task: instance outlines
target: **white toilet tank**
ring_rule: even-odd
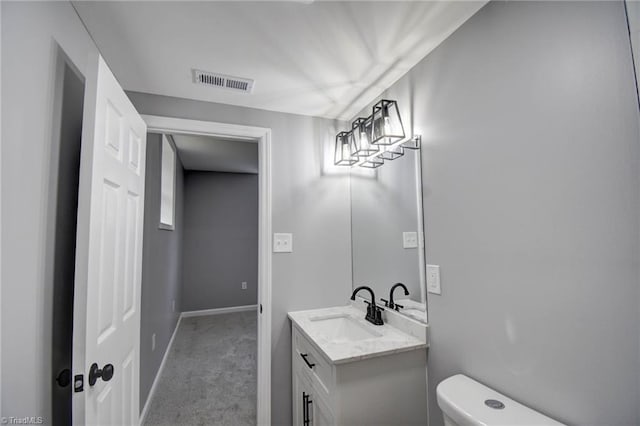
[[[443,413],[446,426],[492,426],[496,425],[513,426],[531,426],[564,425],[515,401],[462,374],[444,379],[437,387],[437,402]]]

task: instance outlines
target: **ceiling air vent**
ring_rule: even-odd
[[[246,93],[251,93],[254,85],[254,80],[244,78],[209,72],[193,69],[193,73],[194,83],[204,85],[226,89]]]

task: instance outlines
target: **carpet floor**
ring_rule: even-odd
[[[198,317],[188,317],[182,319],[145,421],[145,425],[256,425],[257,387],[257,320],[255,311],[242,312]]]

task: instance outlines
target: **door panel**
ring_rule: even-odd
[[[93,69],[88,73],[85,103],[78,219],[78,251],[76,263],[76,291],[74,303],[74,374],[85,374],[84,392],[74,394],[73,401],[73,424],[102,425],[137,425],[139,421],[139,355],[140,301],[143,217],[144,209],[144,180],[146,141],[146,126],[102,58],[98,57]],[[92,387],[87,376],[93,362],[101,368],[108,364],[114,365],[114,375],[108,382],[100,377]]]

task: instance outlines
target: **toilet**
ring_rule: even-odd
[[[446,426],[492,426],[496,425],[511,426],[535,426],[558,425],[562,424],[509,398],[462,374],[458,374],[442,381],[437,387],[437,402],[444,415],[444,422]]]

